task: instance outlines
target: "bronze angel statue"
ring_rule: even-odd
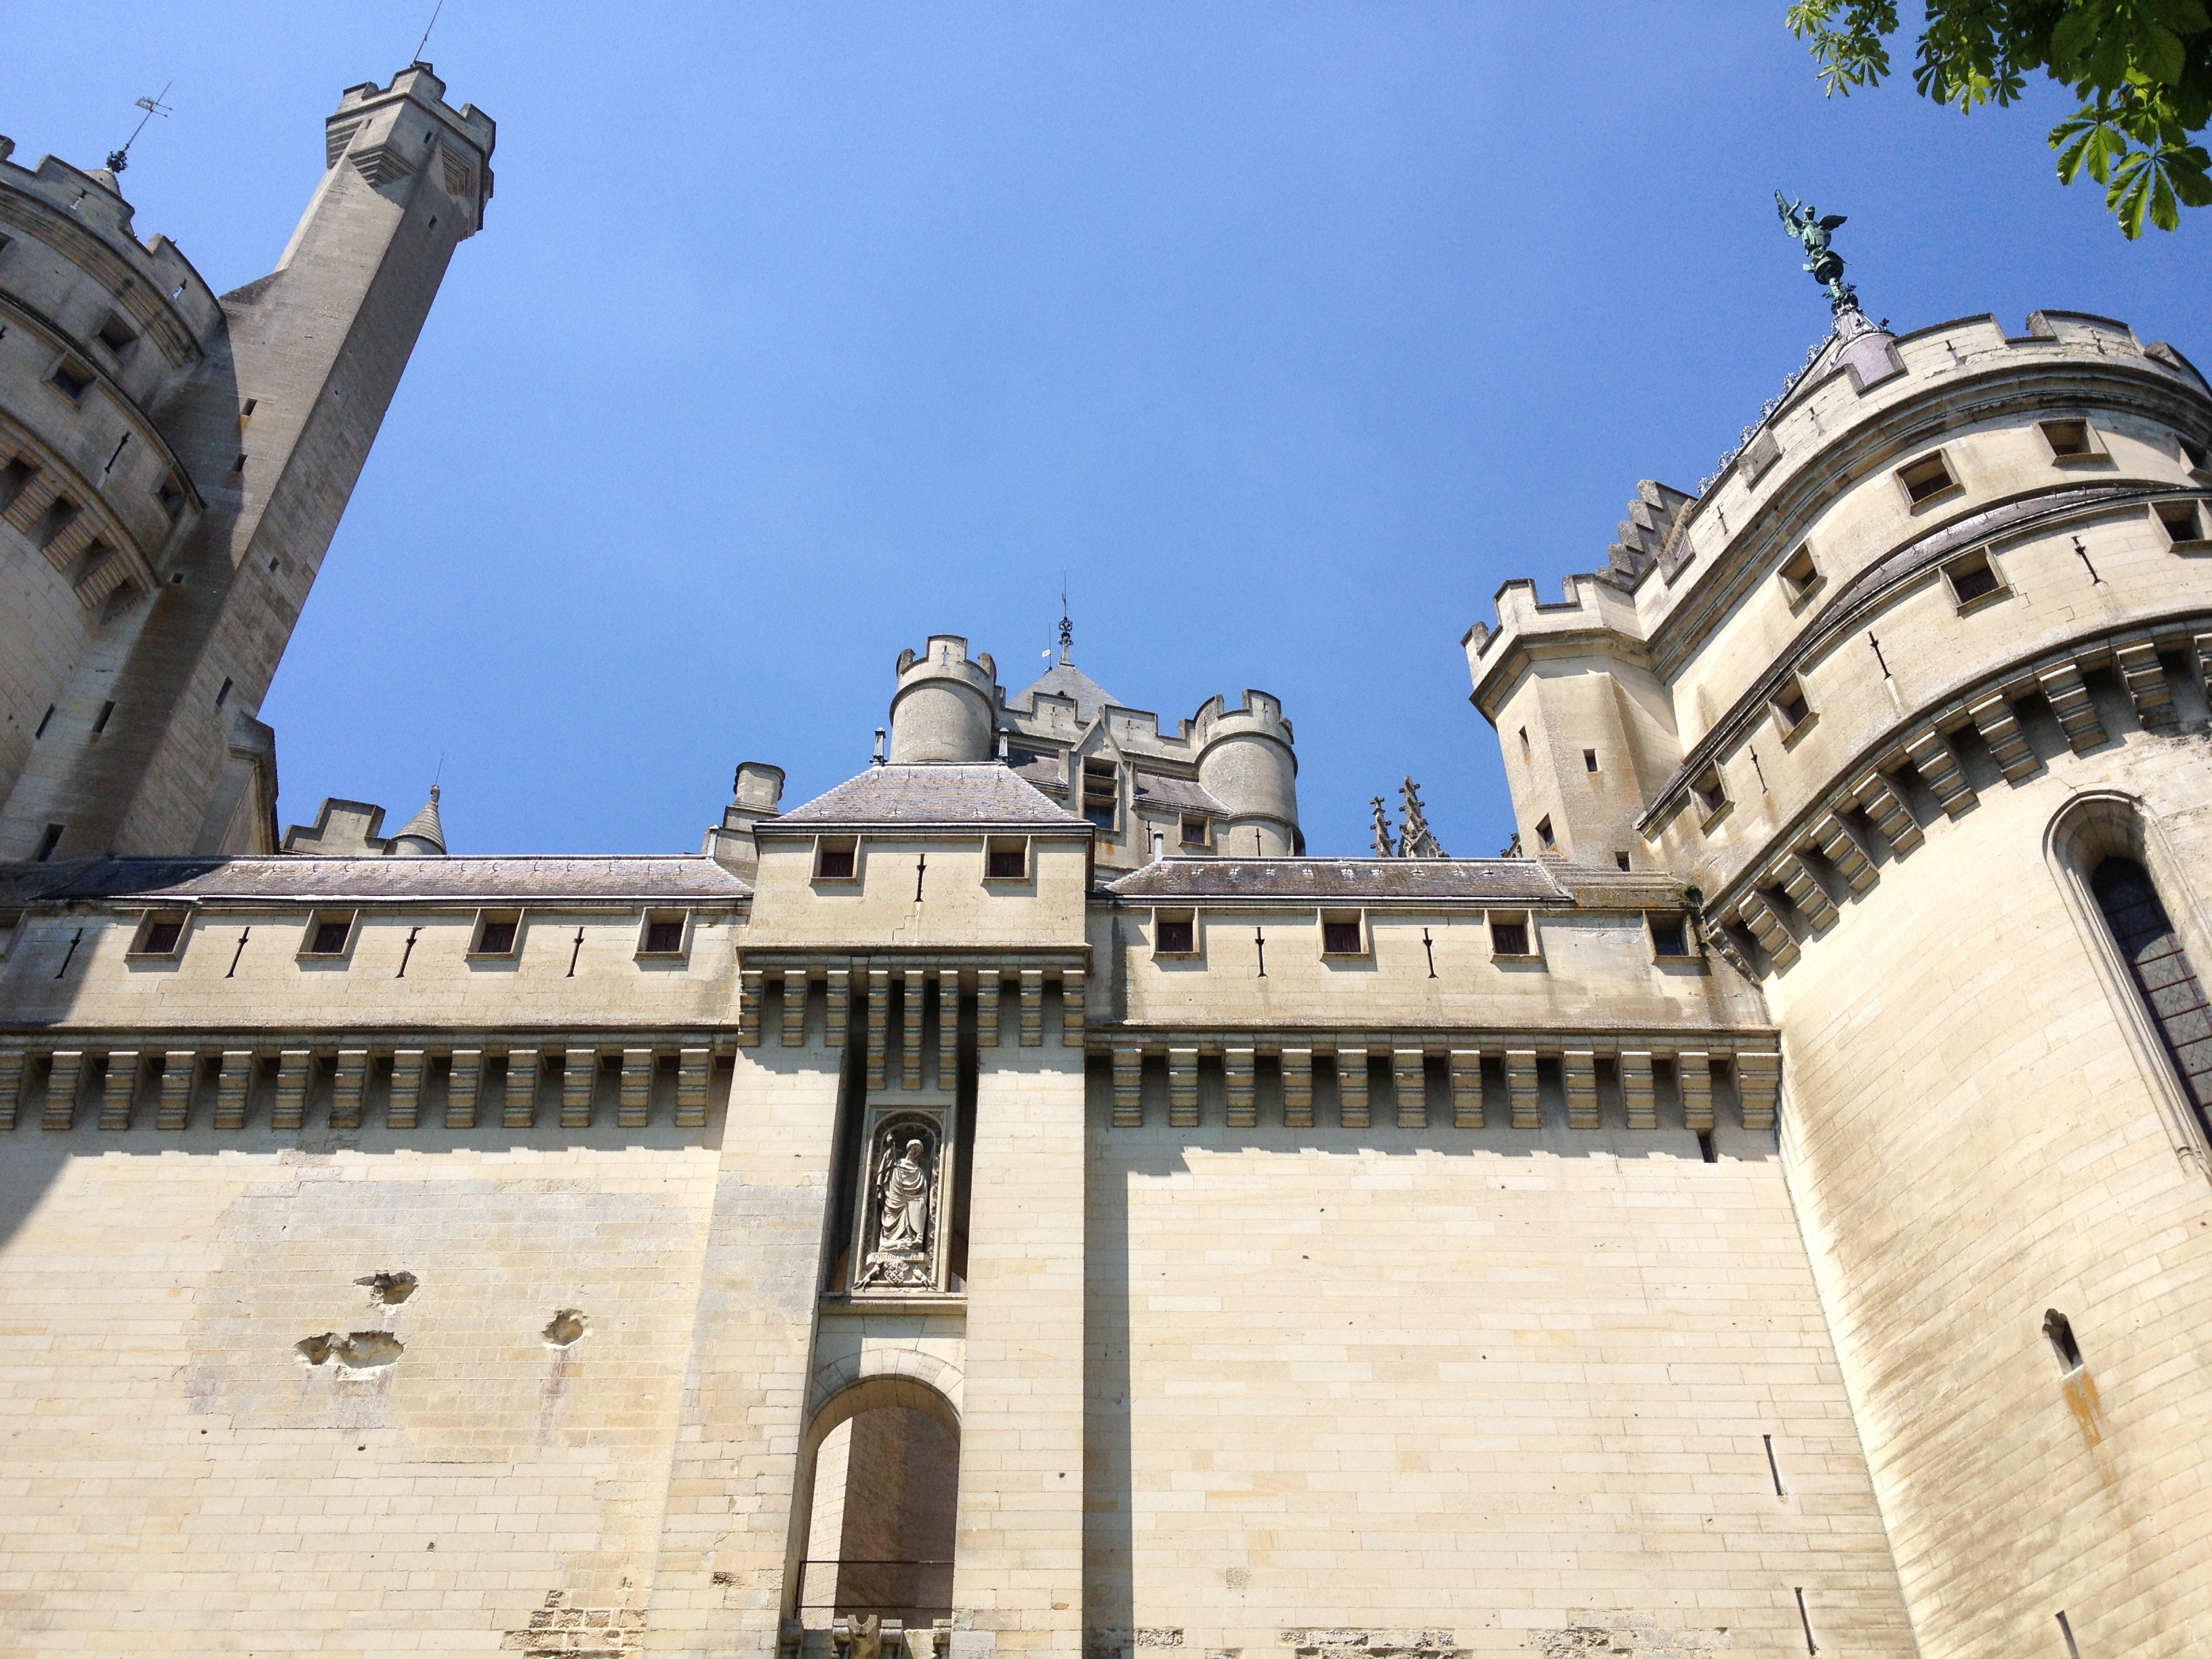
[[[1817,216],[1817,210],[1808,204],[1787,201],[1778,189],[1775,194],[1779,215],[1790,234],[1802,244],[1808,257],[1802,268],[1826,288],[1833,311],[1838,313],[1856,307],[1857,302],[1855,287],[1844,281],[1844,260],[1832,248],[1831,233],[1848,222],[1844,215]]]

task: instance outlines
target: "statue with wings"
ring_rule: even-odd
[[[1844,215],[1820,216],[1811,204],[1787,201],[1778,189],[1776,198],[1779,215],[1790,234],[1802,244],[1808,257],[1803,269],[1822,284],[1829,296],[1832,310],[1838,313],[1857,307],[1856,287],[1844,281],[1844,261],[1831,246],[1831,233],[1848,222]]]

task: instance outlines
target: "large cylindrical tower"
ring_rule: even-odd
[[[2212,649],[2212,394],[2180,354],[2097,316],[2039,313],[2019,337],[1978,317],[1893,337],[1847,312],[1833,340],[1648,560],[1575,583],[1564,606],[1509,588],[1500,631],[1469,636],[1479,702],[1501,724],[1510,774],[1552,763],[1510,712],[1535,678],[1632,660],[1624,708],[1663,697],[1680,763],[1641,787],[1635,851],[1701,888],[1717,944],[1764,988],[1784,1045],[1783,1151],[1923,1655],[2064,1652],[2058,1614],[2083,1653],[2184,1654],[2212,1644],[2212,1512],[2200,1476],[2212,1448],[2212,1190],[2206,1136],[2212,1033],[2200,975],[2212,970],[2212,755],[2203,669]],[[1562,762],[1530,796],[1594,787],[1600,768],[1560,742]]]
[[[903,651],[898,663],[898,682],[890,707],[891,736],[890,759],[895,762],[984,762],[993,756],[999,694],[994,663],[987,653],[970,657],[966,639],[952,635],[932,635],[923,653]]]

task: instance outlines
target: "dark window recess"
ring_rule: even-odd
[[[18,458],[9,459],[0,471],[0,507],[3,507],[14,501],[38,469]]]
[[[228,677],[222,681],[215,701],[217,708],[224,706],[233,688],[233,682]]]
[[[1362,951],[1360,923],[1356,920],[1346,921],[1324,921],[1322,926],[1323,950],[1327,954],[1358,955]]]
[[[2180,1073],[2186,1091],[2209,1129],[2212,1127],[2212,1014],[2197,975],[2145,869],[2133,860],[2117,856],[2103,860],[2092,877],[2091,889]]]
[[[1949,568],[1948,574],[1957,602],[1963,605],[1997,591],[2002,584],[1987,556],[1977,556]]]
[[[1020,879],[1026,875],[1026,850],[1020,843],[1005,845],[992,844],[988,852],[987,874],[994,879]]]
[[[1706,817],[1710,817],[1729,804],[1729,799],[1723,780],[1717,768],[1708,768],[1692,782],[1691,790],[1698,799]]]
[[[96,337],[113,354],[119,358],[137,341],[137,335],[119,315],[111,312],[98,331]]]
[[[1698,1133],[1697,1139],[1702,1160],[1709,1164],[1717,1163],[1717,1153],[1713,1134],[1710,1130]]]
[[[2155,509],[2160,521],[2171,541],[2176,543],[2190,542],[2200,539],[2199,509],[2194,501],[2159,502]]]
[[[309,951],[310,955],[337,955],[343,951],[350,930],[350,922],[343,919],[318,921]]]
[[[241,425],[251,420],[257,407],[257,399],[248,398],[242,401],[239,419]]]
[[[1775,698],[1775,707],[1783,718],[1786,730],[1793,730],[1803,722],[1810,714],[1809,705],[1800,682],[1792,678],[1784,687]]]
[[[2208,462],[2212,460],[2204,447],[2186,439],[2179,440],[2184,458],[2192,471],[2202,471],[2208,470]]]
[[[488,921],[482,926],[477,945],[478,952],[487,954],[507,954],[512,952],[517,934],[518,923],[512,921]]]
[[[1118,791],[1115,766],[1111,761],[1085,760],[1083,764],[1083,816],[1097,827],[1110,830],[1115,824]]]
[[[2046,1310],[2042,1328],[2063,1370],[2070,1371],[2081,1368],[2083,1363],[2082,1355],[2066,1316],[2054,1309]]]
[[[825,846],[819,850],[817,876],[823,878],[838,879],[850,878],[855,872],[855,849],[851,847]]]
[[[1898,475],[1915,506],[1933,499],[1955,488],[1955,483],[1941,453],[1899,470]]]
[[[91,729],[93,735],[97,736],[105,731],[116,708],[114,701],[106,701],[103,705]]]
[[[1651,918],[1650,928],[1655,954],[1663,957],[1681,957],[1688,955],[1687,933],[1685,920],[1680,916]]]
[[[1631,855],[1626,852],[1616,852],[1614,855],[1617,868],[1624,872],[1631,870]]]
[[[57,367],[51,378],[51,382],[73,401],[79,400],[93,383],[91,376],[70,364],[64,363]]]
[[[155,493],[165,514],[173,520],[180,516],[185,505],[185,498],[183,491],[174,476],[165,478]]]
[[[1547,850],[1555,849],[1556,839],[1551,821],[1548,816],[1540,821],[1535,827],[1535,832],[1540,846]]]
[[[48,824],[43,833],[34,855],[34,861],[42,862],[48,860],[53,854],[64,833],[64,826],[60,824]]]
[[[1518,738],[1524,757],[1528,757],[1531,751],[1531,745],[1525,726],[1518,729]]]
[[[1587,749],[1583,751],[1586,772],[1595,774],[1600,770],[1596,750]]]
[[[158,920],[148,924],[142,949],[145,953],[159,955],[168,954],[174,950],[181,935],[182,922],[173,920]]]
[[[1524,921],[1493,921],[1489,925],[1494,954],[1504,956],[1526,956],[1531,954],[1528,926]]]
[[[684,923],[680,919],[655,919],[648,922],[646,932],[645,948],[648,953],[673,954],[681,951],[683,940]]]
[[[1779,576],[1790,598],[1795,601],[1810,591],[1820,580],[1820,571],[1808,545],[1800,545],[1779,568]]]
[[[2087,424],[2083,421],[2067,420],[2042,422],[2042,429],[2056,457],[2077,457],[2091,454],[2092,448]]]
[[[1181,820],[1180,835],[1181,843],[1185,846],[1203,847],[1207,844],[1208,821],[1202,817],[1185,817]]]
[[[1162,954],[1189,954],[1194,951],[1194,924],[1191,919],[1162,919],[1157,923],[1155,951]],[[1356,923],[1353,928],[1356,939]]]

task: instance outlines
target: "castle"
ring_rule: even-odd
[[[1447,859],[1414,821],[1390,857],[1311,857],[1299,832],[1292,712],[1260,690],[1170,721],[1121,703],[1073,660],[1009,694],[990,656],[946,634],[899,655],[878,763],[809,803],[750,762],[697,855],[532,858],[449,854],[434,800],[395,835],[362,802],[278,835],[273,737],[253,717],[453,250],[483,222],[495,130],[422,64],[344,94],[325,128],[327,171],[276,272],[216,296],[166,239],[141,245],[114,173],[0,162],[0,1575],[11,1652],[674,1655],[1440,1659],[1463,1655],[2183,1656],[2212,1647],[2211,1026],[2198,977],[2212,894],[2212,388],[2180,354],[2102,317],[1968,318],[1893,335],[1829,271],[1835,328],[1697,494],[1642,484],[1605,565],[1547,603],[1521,582],[1465,638],[1474,702],[1503,741],[1521,856]]]

